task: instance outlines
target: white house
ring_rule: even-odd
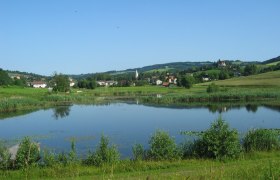
[[[107,85],[106,81],[97,81],[97,84],[100,86],[107,86]]]
[[[160,85],[164,82],[160,80],[156,80],[155,84],[156,82],[156,85]]]
[[[211,78],[204,76],[206,77],[202,77],[202,80],[205,81],[209,81],[210,79]]]
[[[97,81],[97,84],[100,86],[111,86],[116,85],[119,83],[116,81]]]
[[[33,81],[35,82],[31,82],[30,85],[31,87],[36,88],[46,88],[47,86],[48,85],[44,82],[40,81]]]
[[[71,78],[69,78],[70,85],[69,83],[70,87],[73,87],[75,84],[74,80]]]
[[[221,61],[219,58],[218,63],[218,67],[226,67],[226,62],[225,61]]]
[[[110,86],[117,85],[119,83],[116,81],[106,81],[107,85]]]

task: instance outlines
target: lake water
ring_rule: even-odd
[[[59,107],[53,109],[41,110],[27,114],[13,117],[5,117],[0,120],[0,139],[5,140],[12,141],[26,136],[30,136],[37,141],[41,143],[42,148],[48,148],[58,152],[65,151],[67,152],[70,148],[70,142],[71,138],[75,137],[79,154],[84,154],[97,145],[102,134],[109,136],[111,141],[117,145],[123,157],[130,156],[132,144],[140,143],[147,147],[148,140],[152,133],[159,129],[168,131],[176,139],[177,143],[182,142],[185,137],[179,133],[182,131],[202,131],[208,128],[211,122],[220,116],[228,122],[232,128],[236,128],[241,134],[252,128],[276,128],[280,129],[280,109],[261,106],[255,106],[233,107],[229,109],[225,107],[216,110],[212,108],[204,107],[160,107],[148,106],[132,103],[112,103],[105,105],[78,105]]]

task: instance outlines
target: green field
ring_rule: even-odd
[[[238,77],[234,78],[225,80],[215,81],[215,84],[221,86],[245,86],[266,87],[264,86],[272,87],[272,86],[276,87],[280,87],[280,71],[274,71],[270,72],[256,75]],[[207,85],[211,83],[209,82],[208,83],[204,83],[201,85]]]
[[[111,166],[96,167],[92,166],[85,166],[77,164],[67,165],[68,166],[59,165],[47,168],[37,167],[33,167],[23,170],[0,171],[0,179],[280,179],[280,152],[259,152],[257,153],[247,154],[238,160],[223,162],[213,160],[193,159],[177,161],[165,161],[157,162],[149,161],[147,162],[143,161],[135,162],[127,160],[122,161],[122,163]]]

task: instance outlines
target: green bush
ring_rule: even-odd
[[[11,155],[6,147],[0,143],[0,170],[8,170],[11,164],[11,159],[10,161]]]
[[[95,152],[89,152],[88,156],[84,161],[85,164],[88,165],[102,166],[102,165],[106,164],[110,165],[118,163],[120,160],[120,154],[115,145],[109,146],[109,138],[102,135],[100,141],[100,142]]]
[[[171,160],[180,159],[181,157],[180,152],[176,145],[174,138],[171,138],[169,134],[167,132],[163,131],[156,131],[152,136],[149,141],[150,148],[147,155],[149,159],[158,161],[163,160]]]
[[[38,144],[35,143],[30,140],[30,138],[26,137],[20,142],[19,148],[17,152],[16,157],[15,164],[16,168],[25,168],[31,165],[33,165],[37,162],[39,161],[40,157],[40,153]]]
[[[139,144],[136,144],[132,147],[133,157],[132,159],[135,161],[140,161],[145,159],[145,151],[143,145]]]
[[[194,149],[194,153],[200,157],[212,158],[221,160],[225,159],[229,159],[236,158],[238,157],[241,151],[238,135],[237,131],[235,130],[231,130],[230,131],[229,126],[221,117],[215,121],[211,124],[211,127],[202,133],[201,132],[200,138],[195,141],[193,149]]]
[[[218,92],[219,90],[219,86],[218,86],[214,83],[210,83],[212,84],[208,85],[207,89],[207,93],[209,93]]]
[[[248,131],[243,140],[243,145],[244,149],[246,152],[255,151],[269,151],[273,150],[278,149],[280,148],[279,133],[279,132],[275,130],[263,129],[256,129]]]

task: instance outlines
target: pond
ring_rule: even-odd
[[[158,129],[167,131],[176,139],[177,143],[183,142],[186,137],[180,134],[181,131],[202,131],[208,128],[212,122],[220,116],[228,122],[232,128],[236,128],[241,134],[252,128],[275,128],[280,129],[280,109],[276,107],[254,106],[250,105],[233,107],[221,107],[217,109],[210,108],[206,106],[189,107],[159,106],[144,105],[133,102],[122,103],[118,102],[99,105],[83,105],[63,106],[50,109],[36,111],[25,114],[21,113],[16,113],[14,117],[1,115],[0,126],[0,139],[16,144],[16,139],[20,139],[25,136],[30,136],[36,141],[40,142],[42,148],[46,148],[60,152],[69,152],[71,139],[75,137],[78,153],[85,155],[89,149],[94,149],[98,143],[101,135],[103,134],[110,137],[111,142],[117,145],[123,157],[131,156],[131,148],[133,144],[140,143],[147,147],[149,137]]]

